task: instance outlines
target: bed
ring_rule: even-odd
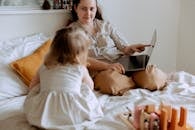
[[[158,90],[152,92],[146,89],[141,89],[139,88],[126,91],[123,96],[114,96],[103,94],[98,91],[94,91],[99,100],[104,112],[105,116],[99,120],[95,122],[90,122],[79,128],[79,129],[98,130],[125,130],[132,129],[118,116],[122,113],[128,111],[127,107],[132,110],[134,110],[135,106],[141,106],[151,104],[153,104],[157,107],[162,103],[170,105],[178,110],[179,110],[181,106],[185,107],[187,110],[187,123],[191,125],[195,129],[195,76],[189,73],[182,71],[168,73],[168,82],[166,86],[163,90]],[[19,36],[15,37],[15,34],[13,37],[9,36],[2,40],[0,38],[0,130],[34,130],[39,129],[29,125],[25,118],[23,111],[23,104],[28,93],[28,88],[18,75],[11,68],[9,64],[14,61],[23,57],[27,56],[31,54],[46,41],[54,36],[51,32],[60,27],[58,26],[49,33],[45,33],[44,29],[35,30],[38,32],[29,33],[30,31],[29,29],[26,33]]]

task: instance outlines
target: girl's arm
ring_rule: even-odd
[[[94,83],[91,77],[90,76],[88,71],[86,67],[82,67],[84,68],[83,81],[82,79],[83,83],[86,83],[93,91],[94,87]]]
[[[38,71],[31,81],[30,86],[29,84],[29,89],[31,89],[36,86],[36,85],[40,83],[40,77]]]

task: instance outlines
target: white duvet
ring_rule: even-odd
[[[178,109],[182,106],[187,108],[188,112],[187,117],[187,123],[195,128],[195,76],[185,72],[178,72],[170,75],[170,81],[168,85],[164,90],[151,92],[147,90],[143,89],[138,89],[130,90],[122,96],[111,96],[100,94],[99,92],[95,92],[103,108],[105,116],[97,122],[89,122],[78,128],[93,130],[120,130],[118,129],[124,130],[129,129],[127,125],[120,119],[118,115],[123,112],[127,111],[126,107],[133,108],[138,105],[155,104],[157,106],[162,102],[173,107]],[[22,97],[17,97],[1,101],[0,102],[0,130],[25,130],[36,129],[28,124],[28,123],[25,119],[25,117],[22,112],[25,96],[20,96]]]
[[[101,119],[95,122],[87,122],[81,126],[77,127],[78,129],[99,130],[126,130],[131,129],[119,118],[119,114],[127,111],[126,106],[133,110],[135,106],[139,105],[154,104],[158,107],[160,103],[166,104],[178,109],[182,106],[188,110],[187,119],[187,123],[195,128],[195,76],[185,72],[181,71],[170,74],[169,79],[170,80],[167,86],[164,90],[151,92],[147,90],[143,89],[138,89],[130,90],[122,96],[112,96],[104,95],[98,92],[95,92],[102,106],[105,116]],[[8,64],[13,61],[17,59],[27,55],[31,53],[39,46],[49,38],[41,34],[36,34],[31,36],[30,36],[13,40],[6,41],[0,41],[0,130],[33,130],[38,128],[30,126],[27,121],[23,113],[23,104],[27,93],[27,89],[25,85],[18,77],[9,67]]]

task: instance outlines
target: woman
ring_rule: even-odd
[[[88,68],[91,70],[96,71],[101,71],[109,69],[112,69],[117,71],[121,73],[125,73],[124,67],[119,63],[114,62],[122,55],[130,55],[136,52],[140,52],[144,51],[146,46],[150,46],[151,45],[136,44],[132,45],[128,45],[128,42],[124,40],[118,32],[119,31],[115,30],[110,23],[103,20],[102,15],[99,8],[98,9],[97,0],[73,0],[72,18],[73,24],[72,22],[71,26],[76,26],[81,28],[86,31],[92,42],[89,49],[89,56],[90,58],[88,60],[89,64]]]

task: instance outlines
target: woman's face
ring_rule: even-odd
[[[76,8],[76,6],[74,7],[76,14],[77,12],[78,20],[83,24],[87,24],[92,23],[95,17],[97,9],[96,0],[80,0],[80,2]]]

